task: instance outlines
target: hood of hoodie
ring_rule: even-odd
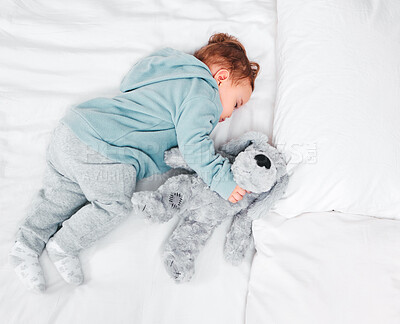
[[[170,48],[166,48],[152,54],[136,63],[121,82],[120,89],[123,92],[127,92],[150,84],[169,80],[191,78],[200,78],[211,84],[209,85],[218,90],[218,86],[216,81],[213,77],[207,65],[206,65],[192,55]]]

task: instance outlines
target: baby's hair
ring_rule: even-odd
[[[246,51],[243,45],[234,37],[225,33],[216,33],[210,37],[208,44],[196,51],[193,55],[208,66],[215,64],[229,71],[234,84],[238,84],[241,80],[248,79],[253,91],[254,89],[254,83],[260,68],[259,64],[251,61],[247,58]]]

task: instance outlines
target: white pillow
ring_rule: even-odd
[[[289,163],[288,170],[291,177],[285,197],[275,207],[276,212],[289,217],[305,212],[334,210],[351,213],[391,218],[400,218],[400,0],[339,0],[331,1],[309,0],[278,0],[278,31],[277,42],[278,64],[278,89],[274,125],[273,141],[285,154]]]

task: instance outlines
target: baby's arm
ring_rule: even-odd
[[[185,169],[191,171],[193,171],[187,164],[182,155],[179,149],[179,148],[176,147],[169,150],[164,153],[164,159],[167,165],[173,168],[180,168]],[[234,190],[230,196],[228,200],[233,203],[239,202],[248,191],[245,190],[238,186],[236,186]]]
[[[209,136],[214,127],[212,123],[219,119],[217,107],[211,100],[199,97],[190,100],[184,103],[177,113],[175,124],[179,149],[188,165],[194,170],[211,189],[216,192],[225,199],[231,198],[231,194],[240,199],[241,191],[235,190],[237,186],[233,178],[229,161],[215,152],[213,140]]]

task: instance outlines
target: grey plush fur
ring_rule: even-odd
[[[165,265],[168,272],[176,282],[188,281],[193,277],[195,259],[211,235],[214,229],[224,220],[228,218],[234,218],[225,243],[224,252],[225,258],[233,264],[240,264],[252,243],[252,221],[267,213],[274,203],[282,197],[288,182],[285,162],[282,156],[275,148],[268,144],[268,139],[266,135],[256,132],[248,132],[241,137],[230,141],[221,147],[217,152],[231,161],[235,181],[241,187],[252,192],[245,195],[242,200],[235,204],[229,202],[214,192],[195,174],[182,174],[170,178],[154,192],[138,192],[134,194],[132,201],[136,212],[153,221],[160,222],[166,222],[178,214],[181,220],[169,238],[165,246],[163,256]],[[165,162],[173,168],[181,168],[191,171],[177,148],[173,148],[165,153]]]

